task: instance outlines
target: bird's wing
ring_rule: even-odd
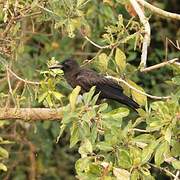
[[[117,90],[117,91],[122,92],[123,90],[118,84],[118,83],[113,80],[107,78],[103,76],[98,74],[94,71],[89,69],[83,69],[77,74],[76,79],[76,83],[82,87],[85,91],[89,91],[92,86],[96,86],[96,90],[99,91],[104,92],[108,89],[106,88],[110,88],[110,87]]]
[[[121,86],[117,85],[119,84],[113,80],[107,78],[103,76],[97,74],[95,71],[87,69],[88,70],[82,70],[77,74],[76,79],[76,84],[82,87],[82,92],[86,92],[89,91],[92,86],[96,86],[96,92],[94,93],[99,93],[100,91],[100,98],[104,98],[111,99],[115,100],[119,102],[127,105],[132,108],[136,110],[139,106],[137,103],[127,96],[123,94],[123,90]]]

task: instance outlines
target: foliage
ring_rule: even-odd
[[[139,72],[140,55],[144,31],[143,27],[129,5],[129,1],[125,0],[102,1],[96,0],[60,0],[43,1],[31,0],[27,1],[23,0],[16,1],[10,0],[0,4],[1,9],[0,14],[0,107],[39,107],[62,108],[63,118],[60,122],[44,122],[0,121],[0,179],[28,179],[75,179],[75,174],[80,179],[156,179],[173,177],[180,168],[179,120],[180,116],[179,98],[180,94],[180,71],[178,65],[171,65],[146,73]],[[47,70],[47,65],[53,64],[56,60],[60,61],[69,56],[76,57],[81,65],[93,68],[100,73],[123,79],[136,89],[160,96],[171,95],[170,99],[162,101],[158,100],[153,101],[122,83],[120,84],[123,88],[126,95],[130,96],[141,105],[138,114],[130,111],[126,106],[122,106],[113,101],[97,103],[98,95],[94,96],[95,87],[79,98],[80,86],[73,89],[64,81],[62,70]],[[174,23],[168,26],[169,21],[160,19],[147,13],[145,15],[149,16],[152,30],[151,43],[149,50],[147,66],[160,63],[164,59],[171,59],[180,55],[176,47],[165,42],[166,37],[174,42],[180,34],[178,24]],[[179,1],[159,2],[161,6],[175,11]],[[9,72],[7,68],[12,69],[21,79],[41,82],[39,85],[22,81]]]

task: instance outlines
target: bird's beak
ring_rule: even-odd
[[[52,65],[47,68],[51,69],[62,69],[64,67],[60,64],[54,64],[56,65]]]

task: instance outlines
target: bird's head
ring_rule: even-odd
[[[77,71],[79,69],[79,65],[75,60],[71,59],[67,59],[62,62],[51,66],[50,65],[49,69],[58,69],[58,68],[64,71],[64,73],[73,71]]]

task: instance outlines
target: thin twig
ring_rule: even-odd
[[[39,85],[40,83],[39,82],[31,81],[23,79],[16,74],[9,68],[7,67],[8,72],[9,72],[15,77],[17,77],[15,78],[25,83],[35,85]]]
[[[180,20],[180,15],[175,13],[168,12],[159,8],[158,8],[143,0],[137,0],[141,5],[147,8],[156,14],[162,17],[174,19]]]
[[[150,131],[139,129],[135,128],[131,129],[134,131],[141,132],[145,132],[146,133]]]
[[[115,81],[124,83],[126,85],[131,89],[137,92],[150,98],[159,100],[166,99],[170,99],[171,97],[172,96],[167,96],[163,97],[151,95],[144,92],[138,89],[137,89],[131,85],[121,78],[117,78],[110,76],[105,76],[108,78],[115,80]]]
[[[179,169],[176,174],[176,178],[175,176],[174,180],[178,180],[180,178],[178,178],[180,173]]]
[[[15,17],[14,20],[20,20],[21,19],[30,17],[42,14],[42,12],[36,12],[34,13],[21,16]]]
[[[177,60],[178,62],[178,58],[174,58],[174,59],[167,61],[165,61],[165,62],[154,65],[141,70],[141,72],[149,72],[149,71],[163,67],[169,64],[174,64]]]
[[[59,15],[48,9],[38,4],[36,4],[37,6],[38,7],[49,13],[50,13],[59,17]]]
[[[115,44],[114,45],[110,45],[102,46],[97,44],[90,39],[86,36],[83,37],[89,42],[96,47],[100,49],[105,49],[112,48]]]
[[[151,163],[148,163],[149,165],[153,167],[161,170],[165,172],[175,178],[177,177],[172,173],[166,169],[161,167],[159,167]],[[179,180],[179,179],[180,178],[176,179]]]
[[[35,152],[35,146],[32,142],[27,140],[27,143],[29,147],[29,152],[30,150],[29,155],[30,166],[29,175],[29,180],[35,180],[36,178],[36,167]]]
[[[13,97],[13,93],[11,84],[10,80],[9,71],[7,67],[6,66],[7,79],[9,90],[10,93]]]
[[[8,82],[9,92],[11,96],[14,103],[15,105],[16,103],[16,101],[14,97],[12,88],[11,83],[9,72],[7,66],[6,68],[7,80]],[[9,103],[9,101],[6,102]],[[7,105],[8,105],[8,104],[7,103]]]
[[[143,11],[140,6],[137,2],[136,0],[130,0],[131,4],[139,17],[140,20],[144,27],[144,35],[142,49],[141,59],[140,66],[143,70],[146,66],[147,56],[148,47],[150,43],[150,38],[151,32],[150,25],[146,17],[145,16]]]

